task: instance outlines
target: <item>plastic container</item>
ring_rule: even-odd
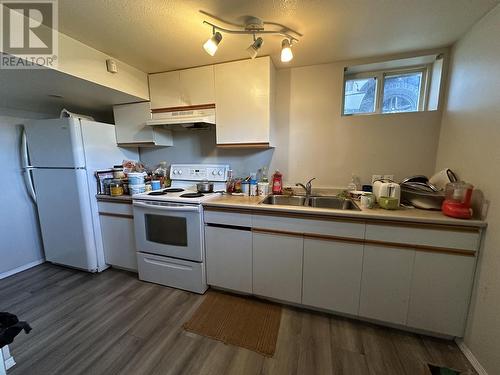
[[[130,195],[141,194],[139,193],[144,193],[146,188],[145,184],[141,184],[143,185],[129,185],[129,189]]]
[[[242,181],[241,186],[241,190],[244,195],[249,195],[249,185],[250,185],[248,181]]]
[[[269,193],[269,182],[260,182],[259,181],[257,189],[259,191],[257,192],[258,196],[267,196]]]
[[[257,179],[256,175],[258,175],[254,172],[253,171],[250,175],[249,188],[249,195],[252,196],[257,196]]]
[[[132,172],[128,174],[128,178],[129,188],[130,188],[135,185],[144,185],[144,173],[142,172]]]
[[[161,188],[161,184],[160,180],[152,180],[151,182],[151,186],[153,191],[158,190],[162,189]]]

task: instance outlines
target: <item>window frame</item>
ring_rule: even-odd
[[[376,115],[381,114],[381,115],[422,112],[427,110],[430,82],[429,76],[432,68],[430,63],[425,65],[421,65],[409,67],[389,69],[356,73],[350,74],[346,74],[348,68],[344,68],[341,111],[342,116]],[[393,76],[417,73],[422,72],[420,88],[418,108],[416,111],[402,112],[382,112],[383,101],[385,81],[385,76]],[[376,82],[375,110],[373,112],[357,113],[345,113],[345,97],[346,81],[353,79],[366,79],[369,78],[375,78]]]

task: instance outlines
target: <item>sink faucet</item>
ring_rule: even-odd
[[[305,185],[301,183],[296,183],[296,186],[300,186],[301,187],[305,190],[306,200],[308,200],[311,195],[312,191],[312,181],[316,179],[317,178],[313,178],[309,180]]]

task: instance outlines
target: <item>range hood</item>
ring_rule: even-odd
[[[161,126],[166,129],[173,130],[186,130],[205,129],[215,125],[215,108],[210,108],[206,109],[192,109],[180,110],[156,113],[153,112],[151,120],[146,121],[146,125],[153,126]]]

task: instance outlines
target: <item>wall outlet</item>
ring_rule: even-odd
[[[377,180],[383,179],[384,177],[384,175],[383,175],[375,174],[377,175],[372,175],[372,184]]]
[[[394,181],[394,175],[390,174],[392,175],[384,175],[383,177],[384,179]]]

